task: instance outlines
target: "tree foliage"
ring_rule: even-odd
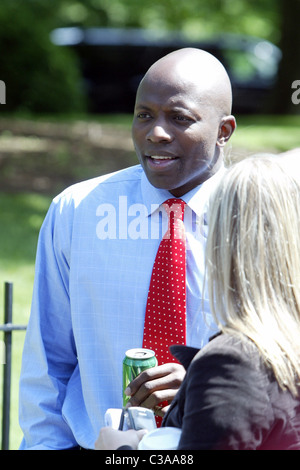
[[[228,0],[145,0],[61,0],[1,0],[0,17],[0,50],[3,58],[0,70],[0,79],[7,82],[7,108],[17,109],[23,107],[35,110],[55,111],[64,108],[65,112],[71,108],[82,108],[82,101],[78,87],[79,79],[75,59],[70,52],[54,46],[50,43],[49,34],[53,28],[62,26],[105,27],[130,27],[181,31],[193,39],[197,39],[224,32],[252,35],[267,39],[282,47],[284,57],[277,90],[285,89],[285,98],[283,93],[277,93],[274,102],[282,100],[279,107],[283,112],[290,89],[290,84],[295,80],[300,78],[300,61],[298,47],[300,41],[298,28],[300,0],[251,0],[242,0],[236,1]]]
[[[220,31],[256,35],[277,42],[279,38],[278,29],[279,24],[278,9],[276,5],[279,0],[254,0],[250,2],[246,0],[235,1],[231,0],[210,0],[209,2],[202,0],[142,0],[93,0],[61,0],[59,10],[59,16],[62,24],[75,24],[84,26],[140,27],[145,28],[175,30],[184,32],[193,37],[200,38]]]
[[[59,112],[79,111],[85,109],[83,95],[80,89],[80,77],[75,57],[72,56],[70,51],[57,48],[49,41],[49,30],[55,23],[55,16],[53,11],[46,10],[41,2],[28,0],[28,2],[23,2],[19,0],[1,0],[0,17],[0,49],[1,55],[0,78],[6,83],[6,106],[1,108],[1,112],[10,111]]]

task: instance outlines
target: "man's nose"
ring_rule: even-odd
[[[170,131],[166,123],[164,122],[154,122],[150,129],[149,130],[147,136],[147,140],[148,140],[154,143],[167,142],[171,142],[173,139],[172,133]]]

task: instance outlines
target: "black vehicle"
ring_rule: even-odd
[[[275,83],[279,64],[281,57],[281,51],[273,44],[265,40],[248,36],[230,35],[220,35],[209,40],[197,41],[188,40],[184,35],[177,33],[137,29],[93,28],[82,29],[75,27],[54,29],[51,34],[51,40],[55,45],[72,48],[78,56],[84,85],[88,98],[89,111],[96,113],[132,113],[137,87],[146,70],[158,59],[171,51],[185,47],[197,47],[211,53],[219,59],[227,69],[232,82],[234,102],[233,113],[257,113],[264,112],[273,87]]]

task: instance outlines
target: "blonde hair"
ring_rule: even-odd
[[[281,159],[268,156],[256,156],[240,161],[227,170],[224,177],[212,197],[209,210],[209,230],[206,253],[206,265],[209,296],[213,315],[220,329],[224,332],[248,337],[255,343],[267,365],[272,369],[281,388],[290,390],[296,396],[300,375],[300,183],[281,165]]]

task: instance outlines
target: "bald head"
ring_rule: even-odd
[[[206,99],[208,104],[217,108],[223,116],[231,113],[232,103],[232,92],[230,80],[224,67],[218,59],[208,52],[194,48],[184,48],[175,51],[161,58],[150,67],[141,83],[142,84],[145,80],[158,83],[162,80],[166,81],[166,76],[170,81],[170,85],[174,85],[175,80],[179,87],[184,87],[195,94],[202,103]]]
[[[221,63],[214,56],[198,49],[188,48],[173,52],[153,64],[141,82],[137,92],[132,130],[133,139],[137,155],[149,181],[155,187],[169,190],[176,197],[180,197],[215,174],[222,165],[223,149],[235,129],[235,119],[231,114],[231,85],[227,74]]]

